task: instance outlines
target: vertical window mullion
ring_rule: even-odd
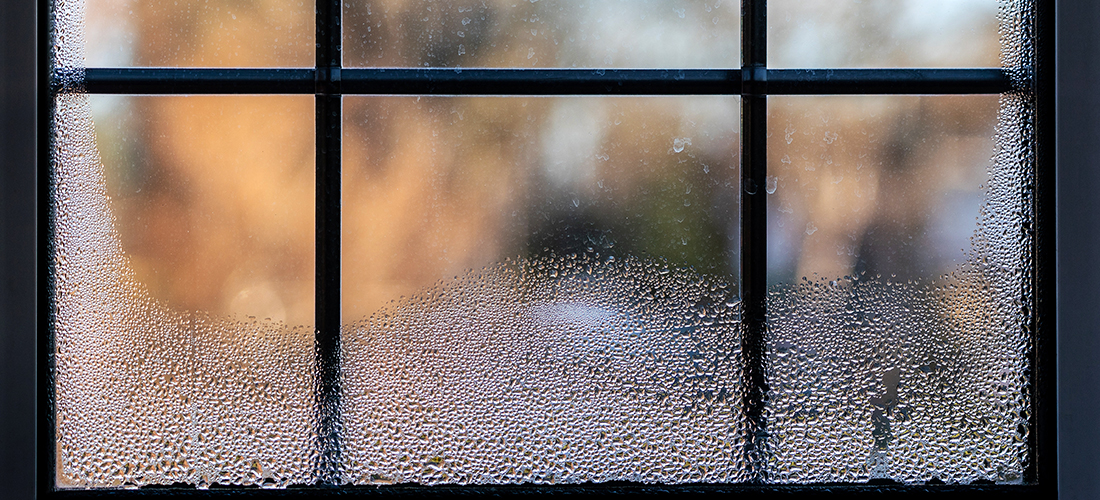
[[[745,449],[745,459],[751,481],[761,483],[766,481],[763,469],[765,446],[764,400],[767,390],[765,371],[766,284],[766,168],[767,98],[765,94],[766,76],[766,0],[742,0],[742,43],[741,204],[740,292],[743,306],[742,329],[743,410],[747,418]]]
[[[57,302],[56,295],[58,270],[56,240],[56,199],[54,187],[57,179],[54,173],[56,163],[54,125],[56,118],[58,92],[54,74],[55,22],[56,2],[38,2],[38,42],[38,119],[37,141],[38,155],[38,215],[40,222],[38,248],[46,253],[46,259],[39,258],[39,297],[36,305],[39,323],[39,332],[44,332],[37,344],[37,407],[38,413],[37,434],[36,494],[47,494],[57,487],[58,445],[56,410],[57,394],[54,376],[56,372],[57,337],[56,318]]]
[[[340,380],[341,268],[341,119],[340,70],[341,64],[340,30],[341,7],[339,0],[316,0],[316,66],[315,70],[316,132],[315,311],[315,357],[317,366],[316,409],[318,447],[317,480],[322,483],[335,485],[341,449],[339,436]]]
[[[1037,0],[1034,7],[1034,38],[1033,79],[1029,90],[1034,103],[1035,137],[1034,179],[1032,189],[1031,209],[1034,220],[1029,237],[1034,259],[1030,289],[1032,313],[1026,319],[1033,349],[1028,360],[1031,367],[1029,371],[1033,412],[1027,419],[1029,428],[1028,439],[1029,461],[1024,470],[1024,481],[1044,485],[1046,494],[1056,494],[1058,482],[1057,437],[1057,326],[1056,207],[1056,106],[1055,94],[1056,66],[1056,35],[1055,0]]]

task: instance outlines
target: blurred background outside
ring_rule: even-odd
[[[343,203],[343,308],[345,321],[356,321],[391,301],[476,268],[519,257],[586,252],[660,259],[738,282],[739,99],[735,97],[530,98],[350,97],[344,98]],[[138,279],[170,307],[309,324],[313,323],[314,105],[312,96],[91,97],[92,111],[119,232]],[[951,272],[965,260],[983,199],[983,187],[994,151],[998,96],[851,96],[847,97],[772,97],[769,106],[769,278],[776,284],[816,275],[832,279],[855,273],[927,280]],[[739,3],[727,0],[685,1],[452,1],[388,0],[345,4],[343,60],[346,66],[523,67],[739,67]],[[769,13],[770,67],[999,67],[997,0],[820,1],[772,0]],[[313,4],[263,0],[178,1],[87,0],[87,66],[312,67]]]

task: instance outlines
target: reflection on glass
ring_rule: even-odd
[[[999,0],[772,0],[768,4],[768,66],[778,68],[890,67],[999,67],[1000,39],[998,28]]]
[[[769,110],[769,171],[774,190],[769,200],[768,394],[768,474],[774,482],[822,482],[871,480],[969,482],[977,480],[1020,483],[1026,449],[1026,423],[1027,337],[1019,304],[1025,265],[1016,243],[997,242],[1022,232],[1026,203],[1018,187],[1021,181],[1008,139],[1002,138],[1001,156],[993,156],[998,96],[945,97],[823,97],[771,98]],[[1000,133],[1017,137],[1004,121]]]
[[[737,289],[736,291],[738,98],[345,98],[343,287],[345,327],[342,365],[347,472],[355,483],[566,483],[621,480],[672,482],[744,480]]]
[[[314,2],[264,0],[252,2],[241,2],[230,0],[177,0],[170,2],[147,2],[136,0],[86,0],[86,59],[88,67],[128,67],[132,66],[175,67],[312,67],[314,63]]]
[[[139,97],[91,96],[91,106],[119,237],[137,279],[146,285],[153,297],[174,308],[205,311],[217,315],[252,316],[297,324],[313,323],[314,183],[313,100],[310,96],[222,97]]]
[[[472,0],[450,1],[355,0],[344,4],[344,65],[349,66],[517,67],[663,67],[698,68],[739,66],[740,42],[740,4],[726,0],[695,2],[680,0],[597,0],[582,2],[555,0],[529,1]]]

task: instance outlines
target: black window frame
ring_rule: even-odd
[[[1032,65],[1022,77],[1002,68],[774,69],[767,68],[767,0],[742,0],[742,67],[729,69],[484,69],[418,68],[342,68],[341,0],[316,1],[316,67],[289,69],[273,68],[87,68],[79,88],[65,87],[52,59],[53,2],[39,2],[39,85],[39,128],[38,161],[40,227],[38,244],[47,251],[46,265],[39,270],[38,421],[37,493],[44,498],[159,497],[284,497],[465,495],[726,493],[752,497],[781,495],[840,496],[902,495],[994,498],[1006,494],[1057,494],[1055,347],[1055,0],[1023,0],[1017,5],[1031,10]],[[744,306],[742,347],[744,378],[750,385],[741,404],[753,426],[764,426],[766,281],[766,197],[762,189],[766,175],[767,97],[773,95],[1021,94],[1028,98],[1032,113],[1034,177],[1023,188],[1031,193],[1033,222],[1028,236],[1032,261],[1030,317],[1029,388],[1028,459],[1022,484],[1009,485],[977,482],[965,485],[903,484],[889,482],[781,485],[762,483],[758,471],[750,471],[755,483],[660,485],[621,482],[577,485],[438,486],[400,485],[381,487],[339,486],[335,477],[324,478],[321,484],[277,490],[242,487],[153,486],[136,489],[60,489],[56,487],[56,424],[54,420],[54,350],[52,128],[56,95],[68,92],[99,94],[315,94],[316,104],[316,194],[315,351],[322,387],[315,400],[323,416],[318,425],[323,460],[339,461],[340,444],[334,431],[339,417],[340,284],[341,108],[343,95],[555,96],[566,95],[741,95],[741,293]],[[744,453],[756,454],[751,432]]]

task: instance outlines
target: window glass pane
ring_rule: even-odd
[[[107,188],[118,234],[136,279],[157,299],[177,308],[206,311],[218,315],[253,316],[296,324],[312,323],[314,311],[314,150],[313,137],[314,105],[312,96],[150,97],[90,96],[99,152],[104,160]]]
[[[343,286],[345,319],[343,368],[345,456],[354,483],[487,483],[612,481],[735,481],[744,480],[737,289],[738,98],[418,98],[345,98]]]
[[[314,1],[296,1],[261,0],[244,2],[233,0],[175,0],[171,2],[130,0],[86,0],[87,67],[128,67],[132,66],[173,67],[312,67],[314,63]]]
[[[102,487],[170,483],[282,485],[312,481],[314,456],[312,413],[314,378],[312,315],[313,199],[312,97],[95,97],[68,95],[58,98],[54,173],[56,269],[55,315],[58,484],[64,487]]]
[[[835,482],[887,478],[907,482],[1021,481],[1026,447],[1026,329],[1024,245],[1013,237],[1024,233],[1028,202],[1021,194],[1018,160],[1010,145],[1021,133],[1012,125],[1018,111],[1006,96],[1000,150],[993,149],[999,111],[997,96],[902,97],[773,97],[770,101],[769,178],[769,262],[768,377],[769,473],[776,482]]]
[[[355,0],[344,4],[344,64],[348,66],[519,67],[620,67],[649,68],[656,67],[703,68],[740,66],[740,3],[732,0],[709,0],[700,3],[681,0],[595,0],[579,2],[560,0],[523,1],[479,0],[441,1]]]
[[[769,274],[774,282],[793,282],[804,276],[839,277],[858,273],[898,277],[901,281],[936,277],[953,271],[965,262],[979,217],[993,154],[993,138],[998,106],[998,96],[771,97],[769,101],[769,188],[775,188],[769,202]]]
[[[1000,35],[998,29],[998,6],[1001,2],[994,0],[769,0],[768,5],[768,66],[779,68],[883,67],[1000,67]]]

